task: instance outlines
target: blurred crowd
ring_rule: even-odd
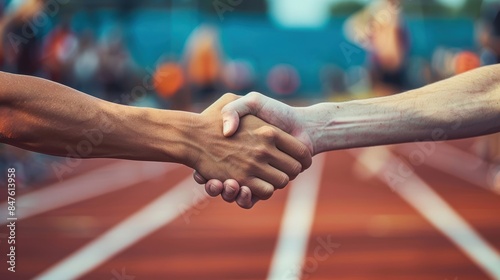
[[[144,69],[137,64],[127,46],[126,31],[119,22],[111,24],[103,33],[98,34],[91,28],[75,31],[72,26],[71,13],[59,13],[62,3],[68,1],[48,0],[0,0],[0,70],[15,73],[40,76],[72,87],[92,95],[117,103],[163,107],[174,109],[191,110],[193,101],[208,101],[225,92],[243,93],[252,90],[258,82],[256,70],[251,60],[225,58],[217,28],[203,23],[193,30],[186,42],[182,54],[176,54],[176,60],[167,55],[159,60],[155,69]],[[367,54],[366,64],[353,66],[347,69],[334,65],[326,65],[318,74],[324,97],[349,99],[366,92],[371,96],[383,96],[422,86],[484,65],[500,63],[500,5],[494,1],[483,4],[475,20],[476,47],[467,49],[445,46],[436,48],[431,57],[419,57],[411,56],[412,37],[399,0],[369,1],[365,7],[349,16],[343,25],[343,32],[348,43],[346,52],[361,50]],[[46,174],[50,174],[50,164],[45,163],[57,159],[24,151],[8,146],[0,146],[0,167],[8,164],[16,166],[26,185],[45,179]],[[271,94],[292,96],[300,90],[301,80],[300,70],[297,66],[283,63],[273,66],[265,76],[264,84]],[[493,137],[479,145],[478,152],[490,161],[500,161],[491,151],[499,140]]]
[[[98,40],[94,31],[90,28],[77,33],[71,29],[70,18],[50,18],[46,10],[42,10],[46,1],[38,0],[28,0],[24,1],[13,1],[8,8],[16,2],[24,2],[18,7],[5,10],[0,23],[0,33],[3,39],[3,44],[0,44],[1,70],[9,72],[43,77],[78,89],[90,94],[110,100],[116,99],[118,94],[128,90],[133,82],[136,66],[123,41],[122,31],[119,25],[112,27]]]
[[[431,57],[410,56],[410,52],[413,39],[407,26],[401,0],[384,0],[382,1],[373,1],[362,10],[351,16],[344,25],[344,35],[357,45],[367,51],[369,55],[366,65],[370,90],[378,95],[387,95],[422,86],[468,71],[481,66],[500,63],[500,20],[498,16],[500,9],[500,3],[490,2],[485,2],[478,11],[478,16],[475,20],[475,26],[476,46],[465,48],[461,46],[439,46],[435,48]]]
[[[102,40],[97,40],[94,32],[91,28],[77,34],[71,27],[69,18],[59,16],[61,5],[68,1],[22,0],[0,1],[0,70],[18,74],[38,76],[76,88],[84,92],[115,102],[124,103],[120,98],[123,92],[129,91],[136,75],[136,66],[124,43],[120,27],[109,30]],[[50,163],[60,159],[52,157],[33,153],[5,145],[0,145],[0,167],[13,166],[19,172],[18,179],[20,186],[26,186],[32,183],[46,179],[52,173]]]

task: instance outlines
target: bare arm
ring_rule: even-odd
[[[233,95],[225,95],[201,114],[126,106],[103,101],[62,85],[46,80],[34,77],[0,73],[0,142],[9,144],[33,151],[54,155],[87,158],[96,158],[100,157],[181,163],[197,170],[205,177],[223,180],[233,178],[252,187],[252,193],[262,199],[270,198],[275,188],[282,188],[303,169],[311,165],[311,155],[303,144],[291,136],[253,116],[243,119],[241,129],[229,139],[222,135],[222,119],[220,112],[224,105],[238,98]]]
[[[188,164],[188,128],[192,126],[196,114],[141,108],[119,105],[95,98],[68,87],[41,78],[4,73],[0,73],[0,141],[25,149],[58,156],[67,156],[70,151],[75,151],[79,157],[86,158],[107,157],[139,160],[172,161]],[[86,142],[91,142],[90,148]]]
[[[315,153],[331,150],[408,142],[419,140],[440,140],[464,138],[499,132],[500,128],[500,65],[495,65],[482,68],[414,90],[391,96],[339,103],[325,103],[299,109],[298,114],[302,116],[304,126],[314,143]]]
[[[470,137],[500,132],[500,64],[481,68],[414,90],[392,96],[336,103],[322,103],[308,107],[296,108],[254,92],[225,106],[223,110],[224,134],[228,136],[237,130],[240,115],[252,114],[278,127],[294,136],[307,146],[313,155],[326,151],[342,149],[417,141],[435,141]],[[220,194],[224,197],[226,190],[239,190],[239,182],[232,180],[226,181],[224,186],[219,180],[211,180],[205,186],[208,193],[214,197]],[[197,181],[201,183],[205,182],[204,178],[198,177]],[[240,191],[250,192],[245,186]],[[240,200],[240,204],[249,203]]]
[[[335,103],[323,103],[301,108],[292,107],[257,93],[252,93],[223,107],[225,135],[231,135],[238,126],[238,117],[248,114],[252,114],[294,135],[311,149],[314,154],[331,150],[408,142],[419,140],[439,140],[465,138],[498,132],[500,131],[500,64],[481,68],[414,90],[391,96]]]

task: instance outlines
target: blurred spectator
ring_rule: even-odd
[[[95,40],[94,33],[90,30],[85,30],[80,40],[77,52],[76,53],[73,69],[73,73],[75,81],[75,87],[80,90],[90,94],[96,95],[99,91],[99,86],[97,82],[97,74],[100,67],[101,67],[99,50]]]
[[[478,38],[481,49],[481,61],[483,65],[487,65],[491,64],[500,63],[500,3],[488,3],[483,5],[480,19],[478,22],[477,28]]]
[[[345,72],[339,67],[335,65],[325,65],[322,69],[320,73],[320,78],[322,85],[323,92],[330,93],[335,95],[339,95],[345,93],[347,89],[346,88]]]
[[[455,51],[449,48],[439,47],[434,50],[432,57],[432,67],[434,79],[435,81],[443,79],[448,78],[454,75],[455,68],[454,63]]]
[[[181,89],[186,85],[185,80],[184,73],[182,67],[178,64],[174,62],[165,62],[158,66],[156,70],[155,74],[153,78],[154,86],[158,94],[162,97],[166,99],[170,99],[176,95],[180,94]]]
[[[365,67],[361,66],[352,66],[345,70],[344,78],[344,82],[346,86],[346,90],[352,95],[356,96],[357,95],[361,95],[369,90],[372,85],[371,82],[369,73]]]
[[[48,35],[45,41],[43,52],[43,59],[44,67],[49,79],[60,83],[67,84],[71,79],[70,75],[72,64],[78,48],[78,39],[76,35],[72,30],[70,26],[69,19],[64,19],[60,25],[55,27]]]
[[[378,0],[370,3],[361,11],[353,15],[346,22],[344,27],[345,35],[352,41],[362,47],[370,53],[370,72],[375,93],[381,95],[392,94],[401,91],[406,88],[406,60],[409,47],[409,37],[401,16],[401,4],[399,0]]]
[[[433,72],[430,63],[427,59],[420,57],[411,57],[408,62],[407,81],[408,87],[412,89],[421,87],[434,82]]]
[[[222,73],[222,77],[223,83],[227,90],[234,93],[239,93],[244,94],[249,92],[253,90],[255,79],[255,71],[251,61],[240,59],[232,60],[228,62],[224,65]]]
[[[16,168],[16,181],[19,187],[30,187],[33,183],[42,181],[48,177],[50,168],[47,163],[49,156],[35,153],[12,146],[8,145],[0,145],[0,167],[4,170],[12,167]],[[2,172],[0,178],[2,178],[6,175]]]
[[[128,50],[123,38],[123,32],[121,26],[116,26],[109,31],[100,47],[101,48],[99,57],[100,59],[98,74],[99,80],[102,84],[102,89],[104,92],[104,98],[111,101],[121,103],[128,103],[128,99],[124,100],[121,96],[126,93],[130,93],[134,80],[136,66]]]
[[[267,76],[267,85],[270,90],[274,93],[280,95],[290,95],[296,92],[299,88],[301,84],[301,79],[299,74],[297,70],[293,65],[285,64],[277,64],[271,68]]]
[[[39,26],[35,27],[33,24],[29,24],[37,13],[43,8],[43,0],[13,0],[8,3],[3,11],[0,21],[0,38],[6,41],[0,45],[0,52],[5,60],[5,63],[10,64],[11,68],[18,73],[32,75],[36,74],[40,69],[40,57],[42,28],[47,26]]]
[[[187,75],[188,82],[192,85],[192,89],[202,95],[204,99],[215,93],[220,80],[222,60],[221,48],[219,44],[219,36],[217,30],[213,27],[205,25],[199,25],[191,34],[185,46],[184,59]]]

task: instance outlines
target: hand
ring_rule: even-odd
[[[248,187],[255,199],[269,199],[276,188],[283,188],[303,170],[311,166],[311,154],[307,147],[298,140],[277,128],[253,116],[247,116],[241,119],[240,127],[233,135],[225,137],[221,134],[222,128],[222,118],[220,113],[224,105],[237,99],[236,95],[226,94],[206,110],[195,121],[200,122],[194,125],[196,132],[192,134],[195,142],[203,143],[192,152],[199,155],[192,165],[198,172],[197,176],[204,178],[215,178],[221,182],[232,179]],[[238,196],[244,196],[251,193],[242,192],[236,192],[226,191],[225,199],[231,201]]]
[[[246,115],[253,115],[293,136],[307,146],[313,156],[315,153],[314,144],[305,124],[305,115],[304,108],[294,107],[289,106],[283,103],[256,92],[251,92],[245,96],[226,105],[222,108],[223,126],[223,133],[226,137],[233,135],[238,128],[240,119]]]
[[[306,129],[305,121],[303,117],[305,115],[301,108],[295,108],[265,96],[257,92],[253,92],[228,104],[222,109],[223,123],[223,132],[225,136],[232,136],[237,130],[240,122],[240,118],[248,114],[254,115],[271,124],[274,125],[295,137],[308,147],[309,151],[314,155],[314,146],[310,134]],[[213,179],[207,182],[205,178],[195,171],[194,177],[197,182],[205,185],[206,192],[212,196],[222,195],[223,199],[230,202],[235,200],[242,208],[251,208],[259,200],[252,196],[251,190],[245,186],[240,187],[239,182],[231,179],[223,182]]]

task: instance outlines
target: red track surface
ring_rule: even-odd
[[[473,279],[491,279],[478,264],[473,261],[396,193],[377,177],[372,177],[367,180],[360,179],[353,170],[357,163],[355,155],[348,151],[327,153],[320,186],[302,279]],[[174,220],[130,246],[82,276],[83,279],[266,279],[279,234],[280,225],[288,193],[286,189],[276,193],[271,200],[259,203],[251,211],[239,209],[235,204],[228,204],[219,199],[203,201]],[[16,234],[16,273],[7,272],[7,246],[5,236],[8,232],[5,225],[1,227],[0,260],[0,279],[32,279],[101,235],[191,175],[191,171],[180,166],[163,175],[123,189],[17,221]],[[498,252],[500,248],[500,196],[423,164],[415,168],[415,173],[430,186]],[[324,259],[318,260],[314,249],[319,246],[317,238],[329,238],[340,246]],[[72,177],[84,176],[95,166],[101,167],[116,161],[88,161],[77,168]],[[452,143],[468,151],[471,140]],[[5,191],[1,191],[2,202],[5,202]],[[178,209],[183,205],[164,205]],[[18,193],[18,201],[24,198]]]

